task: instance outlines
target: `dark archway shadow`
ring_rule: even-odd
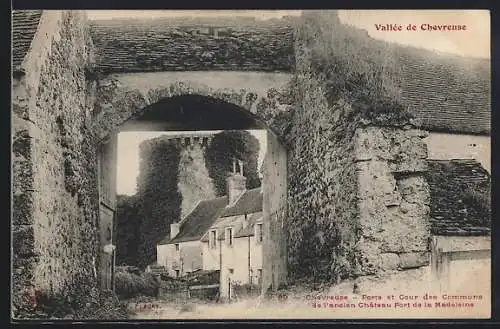
[[[226,130],[271,129],[264,123],[258,119],[256,115],[236,105],[209,96],[193,95],[182,95],[167,98],[145,108],[129,119],[120,127],[120,131],[189,131],[212,130]]]

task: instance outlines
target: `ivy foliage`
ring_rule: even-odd
[[[248,131],[233,130],[231,131],[224,131],[215,135],[210,145],[205,152],[205,162],[209,173],[213,181],[217,196],[222,196],[227,194],[226,187],[226,179],[232,170],[232,165],[233,159],[243,160],[243,173],[246,178],[247,189],[258,188],[261,184],[258,171],[259,140]]]
[[[160,137],[143,142],[140,146],[140,171],[138,181],[138,215],[141,222],[139,229],[140,238],[139,240],[137,266],[144,268],[148,265],[156,262],[156,246],[170,231],[170,224],[179,221],[180,217],[182,197],[178,189],[178,175],[180,156],[180,145]]]
[[[115,229],[116,258],[116,262],[118,265],[127,264],[138,264],[138,248],[140,239],[139,230],[141,223],[139,215],[139,200],[137,195],[130,196],[126,195],[117,195],[117,211],[116,220],[114,221]]]

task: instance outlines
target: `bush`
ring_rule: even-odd
[[[48,295],[43,293],[37,294],[37,303],[36,307],[28,312],[23,312],[17,315],[16,318],[27,319],[54,319],[77,320],[112,320],[129,319],[129,314],[125,305],[119,302],[118,298],[113,292],[108,290],[99,293],[90,298],[86,303],[80,303],[78,299],[68,297],[64,297],[60,295]]]
[[[257,296],[260,294],[261,290],[260,286],[256,284],[252,284],[246,283],[247,284],[233,283],[232,288],[234,293],[237,298],[241,298]]]
[[[117,295],[121,298],[130,298],[142,295],[155,297],[158,295],[159,285],[159,280],[153,275],[149,273],[137,273],[134,267],[118,267],[115,276],[115,288]]]

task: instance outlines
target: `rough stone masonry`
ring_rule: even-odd
[[[362,121],[348,97],[341,97],[332,102],[325,96],[329,92],[322,75],[307,62],[307,43],[298,43],[294,49],[295,66],[289,91],[280,91],[289,98],[285,107],[275,100],[283,98],[277,90],[270,90],[267,96],[259,100],[234,86],[234,90],[219,91],[177,83],[163,90],[124,90],[114,93],[107,77],[91,74],[95,56],[88,23],[82,13],[71,11],[45,11],[41,16],[29,50],[15,74],[13,84],[12,132],[13,152],[13,303],[15,317],[35,306],[28,296],[35,291],[72,300],[90,298],[99,287],[96,272],[99,261],[98,169],[96,153],[102,140],[130,117],[161,98],[188,93],[204,95],[232,102],[269,125],[278,136],[287,154],[288,167],[285,185],[288,205],[287,216],[271,216],[270,221],[279,221],[267,224],[269,234],[275,234],[286,246],[286,252],[279,248],[272,256],[278,268],[288,268],[288,279],[284,273],[278,273],[274,288],[286,280],[307,276],[316,281],[346,278],[426,265],[429,190],[423,176],[426,150],[419,131],[409,125],[395,127]],[[302,30],[302,37],[314,38],[318,30]],[[336,29],[340,23],[333,19],[327,28]]]

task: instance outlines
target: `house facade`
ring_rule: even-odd
[[[157,263],[166,267],[169,275],[173,277],[180,277],[198,270],[220,271],[220,296],[227,298],[233,295],[230,288],[234,285],[245,285],[260,286],[262,278],[262,262],[263,256],[262,245],[264,237],[263,232],[263,195],[261,187],[246,190],[246,179],[243,174],[241,161],[238,167],[234,162],[233,170],[227,179],[228,192],[227,196],[200,201],[186,217],[178,223],[171,224],[171,233],[157,247]]]
[[[263,224],[262,201],[262,193],[260,188],[247,191],[233,206],[225,207],[221,215],[213,224],[202,238],[203,260],[204,269],[220,270],[220,296],[226,298],[234,296],[231,287],[235,285],[249,285],[255,288],[260,287],[262,278],[263,242]]]

